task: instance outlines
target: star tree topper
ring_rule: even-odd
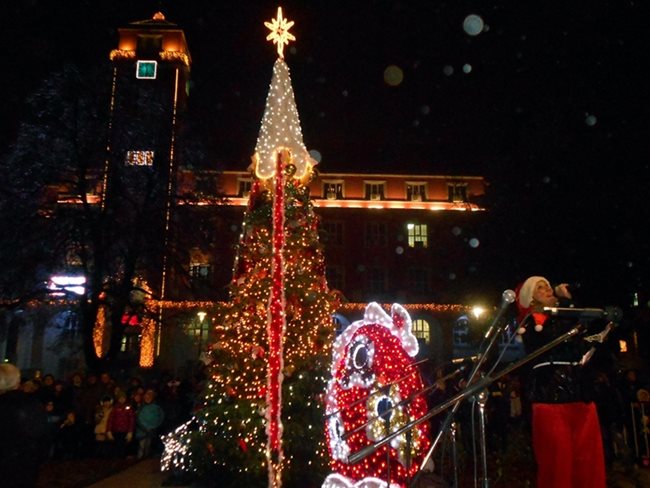
[[[283,53],[284,45],[288,45],[290,41],[294,41],[297,39],[288,31],[294,25],[294,21],[289,21],[282,16],[282,8],[278,6],[277,17],[269,22],[264,23],[267,28],[271,30],[271,33],[267,36],[266,40],[272,40],[274,44],[277,44],[277,51],[280,58],[283,58]]]
[[[294,179],[303,182],[310,177],[312,167],[318,163],[309,154],[304,145],[298,112],[296,106],[288,68],[283,57],[283,47],[296,38],[287,31],[295,24],[283,18],[281,6],[279,7],[276,19],[264,24],[272,31],[267,38],[277,44],[279,57],[275,61],[272,80],[268,95],[265,109],[252,163],[256,176],[264,181],[274,177],[276,173],[277,156],[280,151],[288,150],[287,169],[295,170],[293,174]]]

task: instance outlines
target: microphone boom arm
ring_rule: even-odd
[[[495,380],[512,372],[540,355],[573,337],[585,331],[585,327],[578,323],[575,327],[536,350],[525,357],[501,370],[495,376],[486,376],[475,382],[468,381],[468,385],[465,389],[439,405],[431,409],[421,417],[410,422],[372,445],[366,447],[352,454],[348,458],[348,463],[353,464],[363,459],[390,442],[393,438],[402,434],[423,422],[428,420],[451,407],[459,404],[462,400],[487,387]],[[431,448],[425,459],[430,456],[432,450]]]

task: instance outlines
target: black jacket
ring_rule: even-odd
[[[43,405],[36,395],[26,393],[20,390],[15,390],[0,394],[0,485],[15,488],[32,487],[36,485],[40,465],[45,461],[50,441],[46,413]]]
[[[593,344],[586,342],[583,334],[578,334],[563,342],[527,363],[525,387],[527,397],[531,402],[548,403],[588,402],[594,400],[594,374],[589,361],[584,365],[579,364],[583,357],[591,348]],[[522,335],[524,346],[528,355],[575,327],[578,323],[574,318],[545,317],[534,314],[529,316],[522,322],[526,330]]]

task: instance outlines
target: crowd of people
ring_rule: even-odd
[[[0,440],[0,450],[3,454],[0,464],[0,473],[36,473],[40,464],[49,460],[69,460],[93,457],[104,458],[142,459],[162,450],[161,435],[174,429],[188,418],[202,388],[201,384],[164,374],[145,380],[139,377],[117,378],[107,372],[95,373],[76,373],[67,378],[59,378],[37,371],[30,377],[24,377],[16,367],[8,363],[0,364]],[[19,466],[26,458],[30,466]],[[30,478],[25,486],[32,486],[34,481]],[[23,486],[17,479],[14,486]]]
[[[648,420],[650,413],[650,384],[637,370],[612,371],[600,368],[591,358],[594,347],[577,335],[538,355],[528,366],[492,381],[482,400],[486,409],[487,441],[491,453],[503,453],[509,445],[509,437],[516,430],[525,429],[529,434],[538,469],[537,488],[554,487],[605,486],[605,470],[616,458],[630,464],[650,462],[647,450]],[[8,454],[0,456],[0,479],[21,471],[25,477],[34,476],[41,461],[68,460],[86,457],[143,459],[162,449],[160,437],[188,419],[204,386],[205,377],[199,374],[190,380],[163,374],[145,379],[135,376],[115,377],[108,373],[79,372],[62,379],[37,371],[27,379],[13,365],[4,363],[0,367],[0,452]],[[576,319],[549,318],[542,308],[568,305],[571,295],[566,285],[551,286],[546,278],[532,275],[517,288],[518,321],[526,352],[530,354],[571,328]],[[427,376],[428,384],[435,384],[427,400],[432,408],[467,388],[466,379],[452,362],[452,374],[442,366]],[[454,424],[460,431],[460,444],[470,453],[476,448],[474,407],[478,397],[460,403]],[[430,420],[434,437],[443,425],[444,413]],[[34,486],[17,482],[11,486]]]

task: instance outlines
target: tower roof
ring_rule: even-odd
[[[159,11],[154,14],[151,19],[147,19],[133,22],[129,23],[129,26],[136,26],[140,28],[147,27],[156,29],[160,29],[171,28],[171,29],[178,28],[177,24],[167,21],[163,13]]]
[[[111,59],[134,59],[139,45],[139,40],[156,38],[160,39],[160,56],[169,60],[179,60],[189,67],[192,62],[184,32],[178,25],[166,20],[163,12],[157,12],[149,19],[131,22],[126,26],[118,28],[119,38],[119,49],[111,51]]]

